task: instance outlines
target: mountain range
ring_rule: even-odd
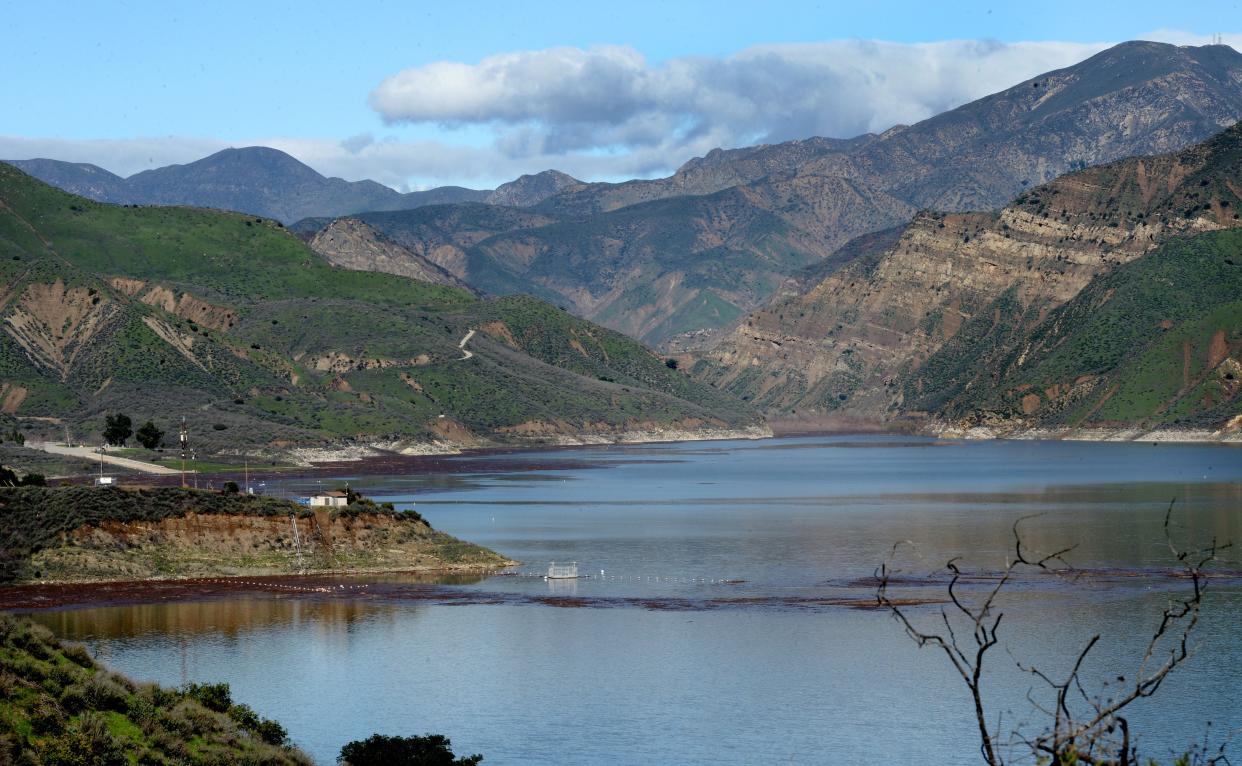
[[[1182,47],[1137,41],[1116,46],[1071,67],[1045,74],[919,123],[848,140],[817,138],[715,153],[690,161],[669,178],[613,184],[573,184],[518,213],[464,204],[359,216],[383,234],[418,251],[441,250],[455,276],[487,292],[535,294],[566,306],[575,313],[656,345],[675,346],[732,324],[740,316],[763,305],[788,276],[821,261],[857,236],[910,222],[920,208],[955,212],[998,208],[1020,192],[1073,170],[1124,157],[1177,150],[1208,137],[1242,118],[1242,55],[1227,46]]]
[[[69,192],[101,202],[148,205],[182,205],[236,211],[274,219],[287,224],[304,218],[345,216],[364,211],[406,210],[426,205],[462,202],[487,202],[511,205],[533,205],[562,189],[580,183],[565,174],[553,171],[524,176],[490,191],[449,186],[404,193],[370,180],[352,182],[324,176],[286,153],[266,147],[248,147],[223,150],[195,162],[152,169],[123,178],[95,165],[46,159],[12,160],[8,163],[45,182]]]
[[[525,176],[489,192],[449,187],[404,195],[375,183],[327,179],[283,153],[261,148],[225,150],[197,162],[153,170],[122,179],[93,166],[37,160],[15,163],[52,184],[101,200],[145,204],[180,204],[234,209],[293,223],[307,237],[336,217],[355,216],[392,242],[432,260],[462,282],[489,294],[533,294],[646,342],[671,348],[698,347],[770,299],[786,279],[820,263],[856,236],[905,224],[921,209],[959,212],[996,209],[1021,192],[1070,171],[1125,157],[1173,151],[1209,137],[1242,117],[1242,55],[1224,45],[1193,47],[1139,41],[1117,45],[1073,66],[1047,73],[918,123],[849,139],[817,138],[715,152],[690,160],[668,178],[611,183],[584,183],[555,171]],[[391,271],[395,251],[388,250],[374,266]],[[350,266],[368,268],[355,249]]]
[[[196,443],[206,449],[266,448],[346,441],[407,446],[430,442],[457,445],[550,440],[587,435],[606,440],[631,432],[679,432],[753,426],[758,418],[745,404],[668,367],[663,359],[624,335],[588,323],[534,298],[518,296],[484,301],[460,287],[333,266],[275,221],[243,214],[181,207],[128,207],[98,203],[54,189],[10,166],[0,167],[0,419],[54,432],[98,433],[105,413],[125,412],[139,423],[151,418],[168,430],[182,415],[189,418]]]

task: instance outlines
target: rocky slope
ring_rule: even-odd
[[[363,222],[406,250],[439,266],[463,281],[472,282],[472,266],[477,269],[480,262],[467,254],[473,246],[484,240],[502,233],[537,228],[559,222],[557,218],[525,209],[481,204],[460,204],[456,205],[434,205],[406,211],[363,213],[352,217]],[[307,240],[331,223],[331,219],[313,218],[297,222],[290,229]]]
[[[540,440],[543,424],[554,423],[558,436],[581,434],[620,438],[633,431],[727,429],[752,425],[757,417],[745,405],[666,366],[664,360],[634,341],[533,299],[518,297],[484,301],[461,289],[401,277],[334,267],[277,224],[237,214],[182,208],[128,208],[95,203],[53,189],[6,165],[0,170],[0,420],[59,439],[67,426],[78,433],[99,434],[104,413],[125,412],[138,424],[151,417],[167,431],[184,414],[201,453],[214,449],[278,449],[333,443],[384,444],[395,450]]]
[[[938,421],[960,431],[983,427],[997,434],[1039,429],[1101,430],[1122,428],[1137,433],[1171,429],[1206,437],[1242,439],[1242,270],[1242,228],[1175,238],[1151,253],[1100,274],[1071,300],[1049,311],[1043,321],[1034,321],[1028,309],[1007,295],[993,302],[993,321],[971,320],[930,358],[904,386],[904,406],[934,412]]]
[[[1161,156],[1130,159],[1070,174],[1024,194],[999,213],[920,213],[889,249],[858,258],[804,292],[775,303],[747,317],[737,329],[695,365],[695,374],[771,411],[809,416],[838,411],[883,420],[905,412],[923,416],[942,407],[971,383],[999,374],[982,346],[1009,332],[1002,346],[1008,349],[1095,279],[1141,257],[1174,238],[1239,226],[1242,185],[1242,127],[1234,127],[1190,150]],[[955,341],[954,365],[935,355],[951,341]]]
[[[470,289],[464,282],[437,264],[385,238],[367,224],[355,218],[342,218],[335,220],[312,237],[308,243],[311,249],[336,266],[352,269],[376,271],[408,277],[430,283]]]
[[[373,181],[352,182],[324,176],[285,153],[265,146],[223,150],[195,162],[144,171],[124,179],[93,165],[44,159],[8,161],[14,166],[54,186],[97,201],[120,204],[183,205],[238,211],[291,223],[309,217],[335,217],[365,211],[410,209],[423,205],[485,200],[491,192],[454,187],[445,187],[403,194]]]
[[[845,152],[864,146],[875,139],[876,135],[869,134],[851,139],[815,137],[776,144],[730,149],[715,149],[703,157],[693,158],[682,165],[671,177],[649,180],[635,180],[619,183],[590,183],[566,188],[546,202],[541,208],[547,212],[575,217],[582,217],[610,211],[635,204],[673,197],[706,195],[773,176],[779,177],[795,173],[819,157]]]
[[[1193,47],[1138,41],[1121,44],[1068,68],[1047,73],[911,126],[897,126],[878,136],[868,135],[849,140],[813,139],[738,150],[718,151],[685,164],[672,178],[616,184],[591,184],[569,190],[539,206],[547,212],[601,212],[657,198],[711,193],[734,185],[784,183],[788,176],[856,181],[892,196],[913,207],[953,211],[988,209],[1004,204],[1026,186],[1039,184],[1071,170],[1128,156],[1174,151],[1206,138],[1242,118],[1242,55],[1224,45]],[[842,242],[863,231],[845,233]]]

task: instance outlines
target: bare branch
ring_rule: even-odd
[[[1190,580],[1190,592],[1168,603],[1145,649],[1137,672],[1120,693],[1107,696],[1108,684],[1097,694],[1090,693],[1083,679],[1083,668],[1090,653],[1103,639],[1097,633],[1083,646],[1065,676],[1059,680],[1037,668],[1013,658],[1019,669],[1042,681],[1054,695],[1055,703],[1047,708],[1028,691],[1027,699],[1036,711],[1053,719],[1049,728],[1031,740],[1016,729],[1010,736],[1010,748],[1016,741],[1034,754],[1049,757],[1053,765],[1072,763],[1105,766],[1133,766],[1139,762],[1128,719],[1122,714],[1131,703],[1155,694],[1169,674],[1189,656],[1189,637],[1197,625],[1206,585],[1204,571],[1228,545],[1219,545],[1215,539],[1202,548],[1179,549],[1172,537],[1173,502],[1166,511],[1163,526],[1168,549]],[[1004,763],[998,749],[1002,717],[990,728],[981,690],[987,654],[1000,643],[1000,628],[1005,614],[999,610],[1000,595],[1020,571],[1058,576],[1078,572],[1065,557],[1078,546],[1073,545],[1045,554],[1034,551],[1023,542],[1022,524],[1042,514],[1022,516],[1013,522],[1014,555],[987,591],[971,597],[961,589],[967,579],[956,556],[944,565],[949,575],[947,592],[952,608],[938,611],[943,632],[923,632],[888,591],[895,570],[891,564],[901,545],[894,546],[887,561],[878,570],[877,604],[887,609],[919,647],[939,646],[965,682],[971,694],[983,760],[991,766]],[[1206,741],[1188,753],[1189,763],[1199,766],[1227,764],[1224,744],[1212,754]],[[1124,676],[1117,676],[1117,683],[1125,683]]]

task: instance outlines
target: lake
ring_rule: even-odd
[[[285,724],[294,740],[321,763],[330,764],[343,743],[372,733],[448,735],[458,753],[483,753],[487,764],[979,763],[978,742],[967,690],[941,653],[916,647],[889,614],[873,609],[874,571],[896,545],[904,595],[923,603],[943,598],[943,564],[961,554],[963,567],[986,576],[1004,565],[1018,517],[1026,545],[1048,551],[1076,544],[1068,559],[1086,572],[1076,578],[1028,575],[1007,589],[1002,645],[990,655],[985,690],[1006,731],[1016,725],[1033,732],[1044,721],[1026,698],[1034,679],[1016,668],[1017,659],[1061,674],[1090,636],[1102,635],[1085,668],[1092,683],[1133,673],[1164,605],[1189,587],[1174,576],[1162,526],[1171,501],[1175,541],[1242,540],[1242,449],[1234,446],[1063,442],[957,442],[881,435],[550,450],[538,456],[540,470],[519,470],[533,455],[460,457],[441,474],[339,477],[375,499],[415,506],[434,526],[525,563],[504,576],[430,581],[404,577],[341,579],[328,592],[269,589],[161,603],[67,608],[34,614],[60,635],[85,642],[113,667],[137,678],[175,685],[190,681],[228,681],[236,698]],[[1147,754],[1161,758],[1192,743],[1242,725],[1242,561],[1236,548],[1223,551],[1186,664],[1129,718]],[[585,580],[546,582],[539,576],[551,561],[577,561]],[[941,607],[928,602],[908,609],[918,623],[932,627]],[[314,487],[313,481],[272,487],[297,493]],[[976,594],[991,581],[984,577],[966,588]]]

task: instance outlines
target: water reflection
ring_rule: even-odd
[[[853,437],[710,445],[662,445],[453,460],[467,472],[361,477],[363,492],[418,509],[437,527],[526,562],[526,576],[423,580],[405,577],[305,579],[296,588],[169,584],[136,593],[108,591],[92,606],[36,614],[61,635],[87,641],[124,672],[163,682],[228,680],[238,698],[285,722],[295,740],[328,765],[343,742],[373,733],[445,732],[464,751],[486,753],[487,763],[680,764],[978,762],[968,697],[942,656],[916,649],[885,614],[864,607],[875,586],[869,576],[899,540],[906,591],[919,619],[936,619],[945,561],[962,553],[982,588],[1012,550],[1014,520],[1035,513],[1022,527],[1027,546],[1051,550],[1077,543],[1070,560],[1088,570],[1079,579],[1023,578],[1007,596],[1005,644],[988,692],[1008,718],[1030,719],[1030,678],[1017,671],[1009,654],[1057,671],[1096,631],[1105,635],[1088,668],[1092,681],[1130,672],[1169,596],[1183,589],[1163,539],[1165,512],[1175,497],[1174,533],[1180,541],[1242,538],[1242,450],[1209,446],[970,443]],[[1158,757],[1200,736],[1209,715],[1221,729],[1242,725],[1242,575],[1242,551],[1232,548],[1210,590],[1192,659],[1132,721]],[[578,560],[587,579],[545,581],[539,575],[552,560]],[[73,594],[47,593],[43,604],[70,606]]]
[[[559,596],[576,596],[578,593],[578,579],[551,579],[546,581],[547,590],[550,595]]]
[[[306,631],[324,635],[347,633],[357,621],[391,610],[395,607],[354,600],[337,600],[324,602],[289,599],[243,597],[234,599],[190,602],[164,603],[40,612],[31,614],[58,635],[76,641],[102,639],[128,639],[153,636],[189,636],[210,635],[226,639],[236,639],[255,630],[277,627],[287,630]]]

